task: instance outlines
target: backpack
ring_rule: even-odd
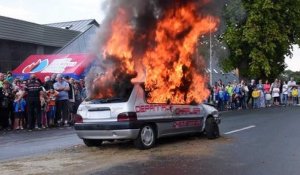
[[[298,97],[298,89],[293,89],[292,92],[292,97]]]

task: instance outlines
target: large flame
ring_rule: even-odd
[[[111,60],[115,63],[114,66],[106,66],[107,75],[105,73],[106,78],[100,77],[94,81],[94,87],[98,90],[93,91],[94,97],[101,98],[114,95],[112,88],[107,88],[102,84],[109,84],[110,86],[114,83],[119,83],[121,74],[128,74],[130,78],[137,76],[134,81],[145,81],[145,88],[148,93],[147,100],[150,103],[164,103],[169,102],[177,104],[187,104],[193,102],[201,102],[207,98],[210,92],[206,89],[207,78],[203,73],[204,65],[203,60],[196,60],[203,57],[195,57],[195,53],[199,36],[215,31],[219,22],[218,18],[207,15],[199,15],[195,1],[189,1],[189,3],[185,3],[175,8],[168,8],[162,16],[157,19],[156,25],[147,32],[148,37],[142,36],[148,38],[146,50],[142,54],[134,55],[134,41],[138,39],[135,34],[135,29],[130,24],[126,11],[120,9],[117,16],[113,22],[111,27],[112,31],[111,35],[107,41],[105,46],[101,49],[104,54],[104,61]],[[195,64],[200,62],[203,64]],[[140,79],[145,78],[145,80]]]
[[[201,18],[197,16],[196,8],[195,4],[190,4],[178,8],[173,11],[169,11],[159,23],[157,27],[155,40],[157,44],[153,49],[149,50],[143,60],[147,68],[146,83],[146,88],[150,91],[150,95],[148,99],[149,102],[158,103],[163,103],[170,100],[173,103],[189,103],[193,101],[200,102],[206,99],[209,93],[209,92],[206,88],[206,80],[204,76],[199,74],[196,69],[195,64],[192,59],[194,55],[198,38],[201,35],[215,29],[216,25],[216,20],[212,20],[212,17],[207,17]]]

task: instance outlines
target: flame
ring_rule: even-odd
[[[127,73],[131,74],[131,73],[135,72],[134,67],[133,53],[132,55],[133,49],[130,45],[131,40],[133,39],[134,33],[131,26],[128,23],[128,18],[125,11],[123,9],[119,9],[119,11],[116,19],[112,24],[112,34],[105,47],[104,52],[106,54],[104,58],[106,58],[110,56],[114,56],[117,60],[122,62],[121,69]]]
[[[213,30],[217,27],[217,20],[212,17],[207,17],[201,18],[197,16],[196,8],[195,4],[188,4],[188,5],[175,9],[175,11],[169,11],[158,24],[156,31],[156,35],[155,39],[156,43],[156,47],[148,51],[145,58],[143,60],[147,70],[146,80],[146,89],[150,91],[150,95],[147,101],[153,103],[163,103],[170,101],[173,103],[189,103],[193,101],[200,102],[206,99],[209,94],[209,92],[205,86],[206,84],[206,78],[198,73],[192,59],[194,55],[197,41],[199,36]]]
[[[107,73],[102,77],[97,77],[93,83],[93,91],[94,97],[101,98],[114,95],[115,93],[112,87],[114,83],[118,83],[125,79],[120,78],[122,74],[128,74],[132,82],[145,82],[145,89],[148,93],[147,103],[163,103],[170,102],[174,104],[187,104],[193,102],[201,102],[207,98],[210,93],[206,87],[207,79],[202,72],[204,65],[203,60],[199,60],[195,59],[195,53],[199,36],[211,32],[215,32],[220,20],[216,17],[207,15],[200,15],[197,11],[196,1],[190,1],[175,8],[168,8],[165,12],[157,21],[156,25],[148,31],[145,35],[140,35],[144,38],[136,38],[134,26],[132,27],[126,11],[119,9],[116,19],[111,24],[111,35],[102,50],[104,62],[111,59],[115,64],[112,65],[108,64],[105,65]],[[134,40],[148,38],[146,42],[147,48],[142,54],[135,54]],[[205,0],[202,5],[209,2]]]

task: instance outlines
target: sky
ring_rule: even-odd
[[[87,19],[96,19],[101,25],[101,22],[105,16],[105,13],[101,7],[101,5],[106,0],[0,0],[0,15],[14,18],[36,23],[41,24],[53,23],[60,22],[80,20]],[[289,69],[293,71],[300,71],[300,50],[298,46],[294,46],[293,54],[293,58],[286,58],[286,63]]]

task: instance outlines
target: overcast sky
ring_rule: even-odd
[[[31,22],[42,24],[69,21],[87,19],[96,19],[100,24],[104,17],[104,13],[101,9],[101,4],[106,0],[0,0],[0,15],[20,19],[25,20]],[[288,58],[285,60],[288,65],[288,69],[295,71],[300,71],[300,49],[296,46],[294,50],[292,59]]]

